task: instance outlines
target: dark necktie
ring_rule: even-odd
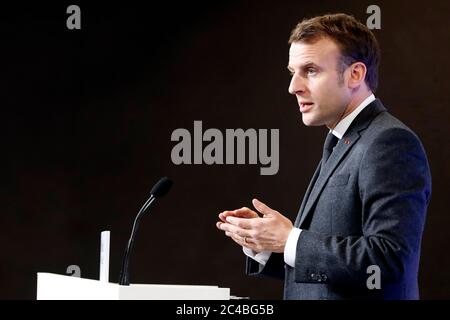
[[[326,138],[325,142],[324,143],[323,152],[320,169],[319,173],[314,182],[314,186],[310,193],[307,193],[306,198],[303,200],[306,206],[309,200],[309,198],[314,189],[315,189],[318,182],[324,171],[325,164],[328,159],[333,151],[333,149],[336,145],[339,139],[331,133],[329,133]],[[299,222],[301,221],[301,217],[304,213],[304,206],[302,210],[299,214],[295,223],[295,227],[299,227]]]
[[[338,141],[338,138],[334,135],[331,133],[329,133],[326,138],[323,149],[322,163],[322,167],[324,166],[327,161]]]

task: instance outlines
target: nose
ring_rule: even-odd
[[[306,90],[306,86],[303,80],[301,77],[295,74],[292,77],[290,84],[288,89],[289,93],[293,95],[300,94],[304,93]]]

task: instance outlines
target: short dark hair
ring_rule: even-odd
[[[342,71],[348,66],[356,62],[361,62],[365,64],[367,71],[365,81],[372,92],[376,91],[378,83],[378,70],[380,59],[380,50],[379,45],[373,33],[367,27],[352,16],[341,13],[336,14],[328,14],[303,20],[293,29],[289,41],[290,44],[297,42],[314,43],[322,38],[327,37],[334,41],[340,49],[342,58],[340,66]]]

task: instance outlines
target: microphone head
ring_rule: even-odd
[[[158,198],[164,196],[170,189],[173,184],[173,182],[169,179],[167,177],[163,177],[154,185],[150,193],[152,195],[156,198]]]

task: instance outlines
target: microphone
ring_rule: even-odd
[[[119,278],[119,285],[130,285],[129,274],[129,268],[130,254],[133,246],[134,240],[139,224],[140,220],[144,213],[152,204],[156,199],[162,197],[167,194],[173,184],[171,180],[166,177],[163,177],[155,184],[151,190],[149,199],[146,201],[139,211],[134,221],[132,229],[130,238],[123,258],[121,271]]]

